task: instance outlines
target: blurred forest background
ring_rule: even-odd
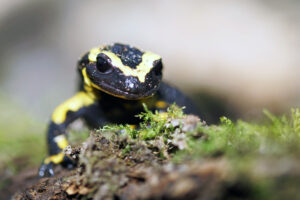
[[[277,114],[288,112],[291,107],[300,106],[300,56],[300,2],[296,0],[247,0],[209,1],[201,0],[187,1],[163,0],[141,1],[137,0],[93,1],[66,0],[66,1],[2,0],[0,10],[0,159],[1,163],[15,162],[15,159],[29,155],[27,160],[18,159],[19,167],[24,167],[32,157],[35,163],[39,163],[45,154],[44,140],[46,125],[54,108],[60,103],[73,95],[78,87],[76,65],[78,58],[92,47],[115,42],[127,43],[160,54],[164,63],[164,78],[194,98],[200,108],[214,115],[214,111],[230,116],[233,112],[237,118],[258,119],[264,107]]]

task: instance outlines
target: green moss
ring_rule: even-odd
[[[162,137],[165,145],[174,139],[174,132],[183,132],[185,136],[184,141],[187,145],[182,149],[174,152],[174,159],[178,161],[183,159],[213,157],[220,155],[230,158],[238,158],[241,156],[270,156],[299,155],[300,151],[300,109],[292,109],[290,117],[282,116],[278,117],[273,115],[268,111],[264,111],[265,119],[264,123],[252,123],[239,120],[234,122],[225,117],[221,117],[219,125],[207,125],[199,121],[196,127],[193,131],[184,132],[181,125],[173,126],[172,120],[177,119],[181,120],[187,117],[182,113],[182,108],[172,105],[166,113],[151,112],[145,106],[145,112],[136,116],[143,120],[138,129],[134,129],[127,125],[113,125],[105,126],[101,131],[114,131],[115,133],[127,135],[135,139],[149,141],[155,141],[158,137]]]
[[[293,127],[295,132],[299,135],[300,135],[300,109],[291,109],[292,117]]]
[[[239,120],[235,123],[231,122],[229,119],[221,118],[221,125],[203,126],[199,126],[197,129],[209,137],[205,140],[193,140],[193,147],[199,145],[196,151],[198,154],[204,156],[213,154],[221,151],[225,156],[232,157],[244,155],[287,155],[297,155],[300,151],[300,141],[298,129],[300,121],[299,113],[299,109],[294,109],[290,117],[283,116],[279,117],[274,116],[269,111],[264,111],[265,115],[268,120],[264,123],[260,124],[251,123]]]
[[[172,134],[174,130],[174,127],[170,126],[167,127],[166,124],[168,120],[178,118],[182,118],[184,115],[182,109],[175,105],[171,105],[165,113],[158,113],[157,111],[154,113],[148,110],[147,106],[144,103],[145,112],[138,115],[136,117],[140,118],[143,122],[139,124],[138,130],[129,125],[107,125],[99,130],[103,132],[108,131],[112,131],[118,134],[124,134],[129,136],[134,139],[147,140],[153,140],[160,136],[164,136],[164,139],[168,139]]]
[[[67,135],[69,143],[72,146],[76,146],[81,145],[82,141],[83,142],[89,137],[90,133],[89,129],[86,127],[83,128],[79,130],[73,130],[75,129],[68,130],[68,135]]]

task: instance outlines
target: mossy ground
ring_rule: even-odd
[[[12,179],[19,171],[28,168],[32,168],[40,163],[46,153],[46,148],[43,131],[44,133],[46,126],[30,115],[24,110],[0,91],[0,164],[0,199],[7,199],[5,196],[13,191],[8,191],[8,187],[11,185]]]
[[[259,123],[252,123],[239,120],[234,122],[223,116],[218,125],[208,125],[194,116],[184,115],[181,109],[173,105],[166,113],[152,113],[145,108],[145,113],[138,115],[143,121],[137,130],[128,125],[110,125],[92,133],[82,146],[74,147],[67,154],[77,160],[80,167],[70,175],[60,178],[48,179],[56,188],[55,192],[46,184],[44,179],[24,193],[19,193],[16,198],[24,197],[24,194],[69,199],[87,199],[91,198],[98,199],[160,199],[164,198],[175,199],[282,199],[288,198],[293,199],[300,197],[298,189],[300,181],[300,163],[299,159],[300,145],[300,109],[293,109],[290,115],[277,117],[264,110],[266,121]]]
[[[282,116],[275,116],[264,110],[264,120],[259,122],[232,121],[226,117],[222,117],[218,125],[207,125],[196,117],[184,115],[181,109],[175,106],[171,106],[167,113],[150,113],[145,106],[145,113],[138,115],[143,121],[137,130],[128,125],[110,125],[92,133],[83,146],[74,147],[90,134],[87,129],[73,130],[69,138],[72,142],[73,149],[71,153],[79,160],[79,171],[74,171],[72,176],[68,173],[63,173],[52,179],[45,179],[32,187],[30,191],[42,191],[42,197],[48,190],[50,195],[60,195],[64,198],[74,199],[79,198],[96,197],[100,198],[129,197],[141,199],[158,198],[185,198],[188,194],[190,198],[214,199],[218,198],[279,199],[288,198],[293,199],[300,198],[298,188],[300,181],[300,109],[292,109],[290,114]],[[46,126],[28,114],[5,96],[0,95],[0,176],[0,190],[4,191],[6,187],[14,184],[14,175],[21,169],[38,166],[46,154],[45,135]],[[47,189],[59,182],[58,188],[52,188],[51,192]],[[17,176],[18,186],[27,184],[20,181]],[[30,175],[35,177],[36,167]],[[45,190],[40,190],[42,182]]]

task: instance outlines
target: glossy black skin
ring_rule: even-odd
[[[179,106],[185,106],[184,112],[188,114],[198,114],[192,102],[185,95],[175,88],[161,81],[162,77],[162,65],[161,60],[155,61],[153,68],[146,76],[145,83],[141,83],[136,77],[130,77],[126,76],[115,66],[108,66],[110,73],[99,72],[97,63],[89,61],[87,52],[81,59],[78,64],[78,69],[81,77],[80,90],[88,93],[82,72],[85,67],[89,79],[98,87],[88,88],[97,97],[92,105],[80,108],[78,111],[74,112],[69,111],[65,121],[61,124],[56,124],[51,121],[48,130],[48,139],[49,155],[55,155],[62,151],[53,139],[59,135],[66,134],[66,130],[70,123],[79,118],[84,119],[89,127],[94,128],[98,128],[109,123],[126,124],[137,124],[141,121],[135,116],[143,111],[142,103],[145,103],[150,110],[166,111],[167,107],[157,107],[156,102],[160,101],[164,102],[168,105],[175,103]],[[115,45],[103,47],[119,56],[123,63],[133,68],[140,63],[143,52],[131,46],[119,44],[113,44]],[[53,163],[42,164],[39,173],[40,176],[54,176]],[[75,164],[66,156],[61,164],[70,167]],[[101,57],[102,62],[110,63],[109,59],[103,55],[98,55],[97,58]],[[128,82],[134,84],[133,88],[127,88]]]
[[[97,56],[97,62],[93,62],[88,59],[88,53],[86,53],[79,62],[79,70],[86,68],[87,75],[95,85],[96,85],[103,91],[110,94],[110,95],[129,100],[143,99],[148,97],[154,95],[157,90],[162,79],[162,64],[161,59],[156,60],[153,64],[153,68],[146,76],[144,82],[139,81],[138,77],[130,76],[126,76],[118,67],[113,65],[110,58],[106,55],[100,52]],[[103,50],[112,52],[120,58],[123,64],[133,69],[135,69],[142,61],[143,52],[136,48],[128,45],[118,44],[118,43],[111,46],[109,45],[103,48]],[[102,71],[103,67],[106,69]]]

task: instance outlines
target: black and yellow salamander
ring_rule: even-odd
[[[139,124],[139,119],[134,116],[143,111],[143,102],[147,105],[149,109],[163,111],[167,108],[169,104],[175,103],[180,106],[185,106],[185,113],[197,113],[189,99],[176,89],[163,82],[162,81],[162,72],[163,66],[161,57],[157,54],[141,50],[131,46],[117,43],[92,49],[80,58],[78,65],[78,70],[81,78],[80,89],[78,93],[57,107],[54,111],[48,128],[47,139],[49,151],[49,155],[43,162],[39,170],[39,177],[54,176],[53,165],[60,164],[67,166],[72,164],[71,160],[63,154],[62,150],[69,145],[66,136],[66,129],[73,121],[79,118],[83,119],[89,127],[98,128],[108,123],[131,124]]]

